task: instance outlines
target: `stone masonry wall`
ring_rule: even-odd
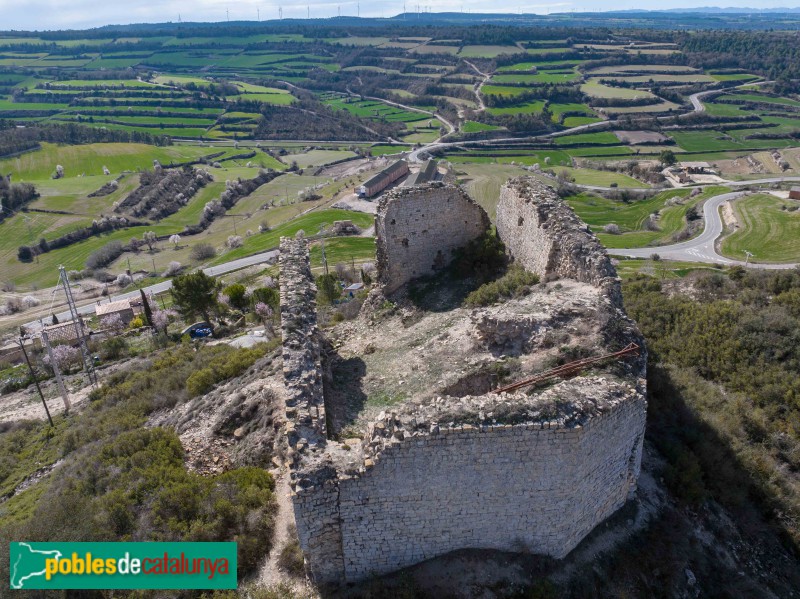
[[[533,394],[491,394],[465,397],[411,398],[370,423],[361,443],[342,444],[326,438],[320,359],[320,338],[316,327],[315,292],[305,240],[281,239],[281,308],[287,402],[286,413],[292,495],[299,538],[312,579],[319,584],[343,584],[394,571],[464,547],[540,553],[562,559],[595,527],[632,497],[639,473],[646,416],[644,389],[644,353],[622,376],[580,376]],[[497,219],[498,232],[511,255],[526,268],[547,278],[568,277],[603,288],[601,303],[617,314],[638,340],[640,335],[624,314],[615,270],[596,238],[551,189],[529,178],[511,180],[502,190]],[[439,183],[389,192],[381,202],[376,219],[379,279],[388,293],[415,277],[434,272],[451,260],[451,251],[483,233],[490,224],[484,211],[458,188]]]
[[[552,188],[532,177],[520,177],[509,181],[502,187],[497,212],[497,232],[510,254],[529,271],[539,274],[543,280],[569,278],[607,288],[608,292],[621,302],[618,279],[611,261],[602,245],[586,224],[558,196]]]
[[[339,580],[343,571],[340,527],[338,521],[338,494],[335,486],[329,482],[336,479],[336,473],[325,453],[327,442],[321,359],[321,340],[316,321],[316,288],[310,268],[308,244],[304,239],[282,238],[280,242],[280,287],[284,385],[286,390],[286,435],[292,487],[299,491],[312,485],[316,490],[311,496],[294,493],[293,500],[298,534],[307,557],[310,573],[315,579],[334,582]],[[306,465],[301,476],[301,464]]]
[[[485,232],[490,226],[489,218],[485,211],[458,187],[437,182],[417,186],[397,188],[384,195],[379,204],[375,222],[377,242],[377,259],[378,277],[386,293],[390,293],[414,278],[432,274],[448,265],[452,260],[454,251]]]
[[[374,465],[360,476],[339,481],[339,495],[342,544],[346,581],[354,581],[396,570],[462,548],[481,548],[520,552],[525,551],[563,558],[597,525],[623,505],[634,490],[638,476],[645,419],[645,400],[640,396],[581,426],[544,428],[544,424],[447,427],[425,436],[398,441],[385,448]]]

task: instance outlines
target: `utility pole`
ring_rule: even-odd
[[[30,375],[35,384],[41,399],[49,422],[52,428],[54,425],[39,383],[31,364],[27,353],[24,346],[24,340],[21,336],[19,339],[19,344],[24,356],[29,369]]]
[[[42,331],[42,340],[47,350],[51,365],[53,369],[57,384],[64,403],[65,413],[68,413],[70,408],[70,402],[68,394],[62,378],[59,366],[54,356],[47,332]]]
[[[96,373],[94,369],[93,360],[88,348],[83,322],[80,317],[71,289],[67,272],[64,266],[59,266],[60,281],[64,289],[71,317],[73,321],[73,325],[76,329],[81,351],[81,357],[84,368],[90,383],[94,388],[98,387]]]

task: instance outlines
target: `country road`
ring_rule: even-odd
[[[229,273],[246,267],[264,263],[278,256],[278,250],[274,249],[247,257],[203,269],[204,273],[210,276],[217,276]],[[158,294],[170,290],[173,281],[167,280],[141,289],[147,294]],[[129,299],[140,297],[140,290],[132,291],[102,299],[102,303],[112,302],[118,300]],[[91,302],[78,308],[78,312],[82,315],[94,314],[96,303]],[[41,327],[39,321],[33,321],[24,325],[30,333],[36,331]],[[67,311],[55,314],[59,321],[64,322],[72,317]]]
[[[441,142],[437,140],[412,151],[408,156],[410,162],[421,162],[420,154],[451,147],[482,145],[490,145],[514,141],[529,141],[533,142],[551,138],[570,135],[596,128],[613,125],[614,120],[604,120],[537,136],[528,136],[454,142]],[[702,97],[713,94],[725,93],[732,90],[751,85],[760,85],[771,83],[770,81],[751,82],[722,90],[708,90],[694,94],[689,97],[693,110],[677,116],[684,116],[705,111],[705,107],[701,100]],[[655,118],[658,120],[664,120],[674,118],[674,114]]]
[[[725,228],[720,213],[720,207],[725,203],[742,197],[748,193],[744,191],[737,191],[714,196],[706,201],[703,207],[705,225],[701,234],[695,238],[687,241],[671,245],[629,249],[607,249],[609,254],[620,256],[638,258],[648,258],[654,254],[668,260],[698,262],[716,264],[745,266],[745,262],[724,257],[717,252],[715,244]],[[746,266],[763,269],[790,269],[800,266],[800,264],[755,263],[751,262]],[[765,183],[772,180],[760,180]],[[800,179],[796,177],[789,179]]]

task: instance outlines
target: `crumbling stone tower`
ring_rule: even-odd
[[[484,233],[490,226],[489,217],[483,209],[459,187],[438,182],[434,182],[417,186],[397,188],[387,193],[381,198],[376,219],[376,234],[378,278],[386,293],[391,293],[414,278],[433,274],[447,266],[452,261],[453,252]]]
[[[614,350],[634,341],[643,347],[640,356],[607,372],[588,372],[531,393],[498,393],[460,383],[467,393],[455,393],[451,385],[438,387],[433,394],[415,394],[379,413],[367,411],[359,423],[360,439],[333,440],[326,414],[327,397],[322,386],[321,339],[313,312],[314,289],[305,241],[284,239],[281,243],[281,287],[288,452],[296,523],[308,570],[318,584],[341,584],[387,573],[463,548],[527,551],[563,559],[598,525],[633,496],[639,474],[646,415],[644,350],[641,336],[624,312],[616,272],[598,240],[550,188],[529,177],[511,180],[502,188],[496,227],[512,259],[548,282],[559,278],[559,285],[541,284],[527,296],[479,309],[459,307],[444,315],[447,322],[461,323],[457,339],[445,337],[452,350],[445,365],[417,356],[440,347],[442,315],[421,315],[415,322],[399,323],[394,334],[411,335],[410,352],[402,358],[414,364],[414,375],[430,387],[466,362],[477,357],[491,365],[498,355],[491,346],[499,335],[513,334],[519,356],[534,360],[544,351],[547,334],[569,327],[574,333],[590,329],[601,350]],[[388,294],[411,279],[435,270],[458,247],[481,234],[489,224],[484,212],[460,190],[449,186],[433,185],[394,192],[380,204],[376,220],[379,278]],[[363,361],[368,377],[371,363],[380,368],[380,352],[392,355],[400,340],[381,334],[379,319]],[[354,343],[362,347],[368,323],[365,316]],[[453,212],[430,209],[450,205]]]

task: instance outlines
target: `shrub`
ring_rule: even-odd
[[[109,265],[121,255],[124,251],[122,244],[118,241],[112,241],[89,255],[86,261],[86,267],[90,269],[98,269]]]
[[[18,249],[18,260],[21,262],[32,262],[34,255],[33,250],[28,246],[20,246]]]
[[[144,321],[142,317],[140,316],[135,316],[130,322],[128,326],[131,329],[135,329],[140,328],[144,326]]]
[[[228,299],[230,306],[238,310],[243,311],[248,307],[249,300],[245,286],[241,284],[237,283],[224,288],[222,292]]]
[[[237,235],[232,235],[227,238],[226,245],[228,248],[233,249],[237,248],[242,247],[243,243],[242,237]]]
[[[613,223],[609,223],[604,226],[603,229],[605,233],[610,234],[617,235],[621,234],[621,229],[617,224]]]
[[[318,275],[316,279],[316,283],[318,290],[317,298],[319,303],[329,305],[341,296],[341,289],[335,275],[331,274]]]
[[[297,539],[293,538],[282,548],[277,561],[279,567],[292,576],[301,577],[305,574],[304,556]]]
[[[455,262],[456,272],[462,276],[474,277],[481,282],[489,280],[501,272],[507,261],[504,245],[494,231],[488,231],[479,237],[471,241],[456,253]]]
[[[194,245],[189,255],[192,260],[199,261],[207,260],[216,256],[216,250],[211,244],[205,243],[199,243]]]
[[[253,290],[251,297],[251,301],[254,306],[258,303],[263,303],[269,306],[274,310],[278,310],[280,306],[280,295],[277,289],[269,287],[261,287]]]
[[[504,298],[514,297],[524,292],[526,288],[539,282],[539,275],[527,271],[520,266],[515,264],[499,279],[486,283],[468,295],[465,301],[466,306],[486,306],[495,303]]]
[[[178,274],[182,270],[182,266],[180,262],[176,261],[171,261],[166,269],[162,275],[162,276],[167,277],[174,276]]]
[[[187,379],[186,384],[187,391],[189,392],[190,396],[197,396],[202,395],[210,391],[216,381],[215,379],[214,372],[209,368],[205,368],[194,373]]]
[[[113,336],[103,341],[100,352],[101,356],[104,360],[114,360],[118,359],[124,355],[127,349],[127,345],[124,339],[118,336]]]

